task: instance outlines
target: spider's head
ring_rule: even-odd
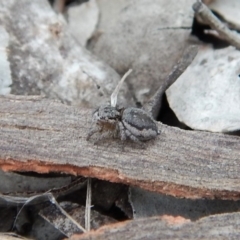
[[[101,122],[116,121],[121,119],[121,110],[118,109],[118,108],[110,106],[100,106],[93,114],[93,115],[96,120]]]

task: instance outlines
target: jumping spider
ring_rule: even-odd
[[[127,76],[130,74],[131,70],[129,70],[123,77],[119,83],[111,96],[111,106],[102,106],[95,110],[93,114],[92,121],[92,125],[87,137],[88,141],[92,135],[98,132],[102,134],[98,140],[110,135],[118,137],[123,141],[129,139],[142,145],[144,142],[155,138],[160,133],[155,122],[151,116],[145,111],[141,109],[130,107],[125,109],[117,107],[117,96],[121,85]]]

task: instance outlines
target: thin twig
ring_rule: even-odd
[[[43,193],[45,194],[36,195],[29,198],[27,198],[27,199],[24,204],[23,204],[18,212],[13,225],[14,227],[17,225],[18,219],[20,215],[26,206],[33,203],[35,200],[35,204],[44,202],[45,201],[49,201],[57,207],[63,215],[71,221],[77,228],[83,232],[86,232],[86,230],[74,219],[58,204],[54,196],[50,193]]]
[[[91,178],[88,178],[87,187],[86,201],[85,218],[85,229],[88,231],[90,231],[91,225],[91,201],[92,195],[91,182]]]
[[[65,217],[66,215],[66,219],[67,217],[72,223],[76,225],[76,227],[78,227],[82,232],[86,232],[86,230],[73,218],[60,206],[52,194],[49,193],[49,199],[60,211]]]
[[[194,45],[189,45],[184,51],[182,56],[178,62],[173,68],[172,72],[169,75],[165,81],[159,88],[152,98],[150,100],[147,105],[146,104],[145,110],[151,113],[154,119],[155,118],[156,119],[159,112],[161,108],[162,97],[164,93],[178,78],[185,70],[188,67],[195,57],[198,51],[198,46]]]
[[[53,5],[53,9],[54,9],[56,13],[63,13],[65,8],[65,4],[66,0],[54,0]]]
[[[214,15],[208,7],[200,1],[199,0],[193,5],[193,9],[195,12],[196,16],[200,17],[205,23],[209,24],[212,29],[216,30],[223,39],[227,41],[233,46],[240,50],[240,36],[234,31],[232,31],[225,25],[215,16]]]

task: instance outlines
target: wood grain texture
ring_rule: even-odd
[[[91,142],[86,141],[86,136],[90,125],[92,109],[81,109],[64,105],[58,102],[37,97],[9,96],[0,98],[0,167],[6,171],[35,171],[41,173],[54,172],[62,172],[98,178],[114,182],[120,182],[179,197],[192,198],[203,198],[240,199],[240,137],[197,131],[187,131],[176,128],[158,124],[161,134],[156,140],[148,142],[145,149],[141,149],[133,143],[126,142],[123,149],[120,140],[111,139],[103,142],[99,145],[95,145]]]
[[[152,239],[150,240],[159,239],[239,239],[240,235],[240,230],[239,226],[240,222],[240,213],[233,213],[231,214],[215,215],[203,218],[196,222],[191,222],[183,218],[179,217],[163,216],[161,219],[160,217],[148,218],[124,222],[105,226],[95,231],[93,231],[80,235],[74,235],[68,239],[70,240],[96,240],[108,240],[129,239],[133,240],[142,239]]]

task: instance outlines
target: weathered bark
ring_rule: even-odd
[[[93,231],[80,235],[73,235],[69,240],[82,240],[89,239],[93,240],[95,239],[99,240],[122,239],[152,239],[150,240],[159,239],[239,239],[240,235],[240,230],[239,226],[240,222],[240,213],[233,213],[231,214],[214,215],[202,219],[196,222],[191,222],[186,219],[179,217],[164,216],[161,218],[158,217],[141,219],[132,221],[128,221],[121,223],[114,224],[103,227],[95,231]]]
[[[120,182],[141,187],[150,190],[168,194],[179,197],[192,198],[203,198],[240,199],[240,150],[240,144],[239,137],[205,132],[180,130],[180,129],[158,124],[161,134],[156,140],[146,143],[146,150],[132,143],[126,142],[124,150],[119,140],[111,139],[103,142],[98,146],[86,140],[87,131],[90,126],[91,115],[92,109],[80,109],[64,105],[58,102],[36,97],[10,96],[0,98],[0,168],[7,171],[35,171],[40,173],[55,172],[62,172],[107,180],[114,182]]]

